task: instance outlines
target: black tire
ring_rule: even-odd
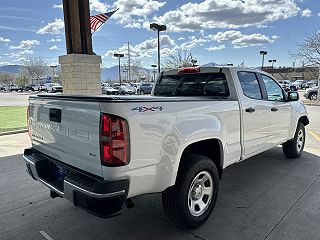
[[[299,158],[302,154],[304,149],[306,136],[305,132],[305,128],[304,124],[300,122],[297,127],[295,134],[294,139],[288,141],[282,145],[284,155],[288,158],[294,159],[295,158]],[[301,137],[301,132],[303,135],[302,139]]]
[[[175,186],[168,189],[162,193],[162,202],[164,210],[168,217],[179,224],[189,229],[197,228],[198,227],[205,222],[210,215],[216,203],[218,197],[219,189],[219,176],[217,168],[212,160],[204,156],[191,154],[182,159],[182,166],[180,166]],[[189,209],[189,192],[191,188],[191,185],[196,177],[203,172],[206,172],[211,176],[213,188],[212,193],[211,200],[207,200],[207,206],[204,210],[200,216],[194,216]],[[202,199],[204,197],[199,197]]]

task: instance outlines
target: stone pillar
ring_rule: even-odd
[[[94,95],[101,94],[101,68],[100,70],[101,57],[96,55],[78,54],[69,54],[59,57],[59,62],[61,65],[61,74],[62,82],[64,90],[63,94],[86,95]]]

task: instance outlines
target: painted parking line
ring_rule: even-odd
[[[39,232],[45,239],[50,240],[54,240],[54,239],[50,237],[47,233],[43,231],[39,231]]]
[[[314,137],[314,138],[320,142],[320,136],[314,132],[310,131],[307,132]]]

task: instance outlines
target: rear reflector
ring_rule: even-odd
[[[199,73],[200,71],[200,67],[187,67],[183,68],[179,68],[178,70],[178,74],[189,73]]]
[[[106,115],[104,113],[101,117],[101,134],[100,138],[101,158],[101,163],[106,166],[113,167],[117,167],[127,165],[129,162],[129,135],[128,124],[126,120],[122,118],[116,116]]]

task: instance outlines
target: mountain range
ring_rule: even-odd
[[[104,81],[109,80],[113,80],[118,79],[118,66],[119,65],[108,68],[101,68],[101,79]],[[17,74],[22,71],[23,66],[21,65],[3,65],[5,66],[0,66],[0,72],[7,72]],[[147,74],[152,74],[153,69],[141,68],[137,68],[137,70],[145,72]],[[211,62],[201,66],[215,66],[219,64],[213,63],[215,62]],[[51,70],[48,66],[48,76],[51,76]]]

